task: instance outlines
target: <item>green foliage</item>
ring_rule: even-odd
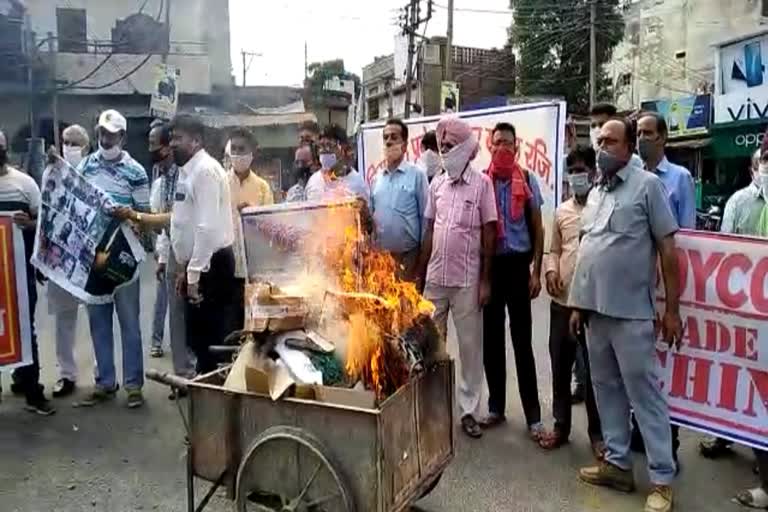
[[[346,72],[343,59],[337,59],[323,62],[315,62],[308,65],[308,77],[306,86],[309,90],[311,97],[315,99],[321,99],[325,94],[323,88],[326,81],[338,76],[344,80],[353,80],[355,84],[355,96],[358,96],[361,86],[361,78],[354,73]]]
[[[516,50],[519,57],[517,69],[518,91],[523,95],[551,95],[565,97],[570,111],[585,112],[589,106],[590,22],[590,1],[597,2],[596,32],[597,66],[598,75],[597,92],[598,100],[610,100],[612,96],[611,78],[603,72],[602,65],[610,60],[614,47],[623,39],[624,23],[621,8],[621,0],[514,0],[513,5],[513,23],[509,31],[509,44]]]

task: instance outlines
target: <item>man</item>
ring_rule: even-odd
[[[318,143],[319,157],[321,169],[310,177],[307,183],[306,190],[307,201],[318,201],[337,200],[347,198],[355,198],[362,199],[367,205],[370,201],[368,186],[362,176],[350,166],[350,154],[351,150],[345,130],[337,125],[329,125],[323,131]]]
[[[254,156],[258,147],[253,135],[246,129],[239,128],[232,131],[230,136],[231,156],[231,167],[228,171],[234,238],[233,248],[235,256],[235,276],[236,280],[235,317],[237,328],[242,330],[244,323],[244,287],[247,276],[247,269],[240,211],[248,207],[270,205],[274,203],[273,194],[267,182],[253,172]]]
[[[438,124],[436,132],[445,172],[435,177],[430,185],[425,214],[426,226],[419,264],[419,277],[426,274],[424,294],[436,307],[434,317],[444,339],[447,334],[447,320],[449,311],[453,318],[458,342],[461,367],[458,404],[463,432],[473,438],[482,437],[482,431],[477,421],[480,405],[483,373],[482,338],[482,308],[490,300],[491,290],[490,273],[495,244],[497,215],[491,179],[470,166],[478,151],[479,145],[470,126],[464,121],[455,117],[444,117]]]
[[[617,110],[614,105],[606,103],[600,103],[593,106],[590,111],[590,138],[592,146],[596,152],[599,148],[597,142],[599,136],[603,125],[617,114]]]
[[[32,354],[33,360],[31,364],[16,369],[13,375],[14,384],[12,388],[25,396],[27,410],[45,416],[54,414],[55,410],[44,396],[44,388],[39,382],[40,366],[34,314],[37,301],[36,276],[35,271],[30,262],[33,250],[37,219],[41,205],[41,191],[32,177],[19,171],[8,164],[8,143],[5,133],[0,130],[0,212],[13,212],[13,221],[22,231],[25,255],[27,280],[28,310],[31,333]]]
[[[226,336],[240,327],[236,324],[235,299],[237,293],[235,279],[235,257],[232,246],[234,240],[229,184],[226,172],[203,148],[204,124],[194,116],[180,115],[173,120],[171,146],[176,165],[180,167],[173,209],[171,215],[170,238],[172,251],[179,263],[180,271],[176,278],[176,291],[187,298],[186,320],[187,326],[187,344],[197,357],[197,372],[201,374],[216,370],[217,358],[207,349],[211,345],[221,344]]]
[[[318,123],[314,121],[308,120],[300,124],[298,133],[299,141],[299,146],[309,146],[316,145],[320,136],[320,129]]]
[[[113,318],[115,311],[119,320],[123,354],[123,378],[129,408],[140,407],[144,403],[142,388],[144,381],[142,344],[140,324],[140,279],[136,280],[117,289],[113,296],[114,302],[87,306],[91,333],[97,365],[94,390],[88,397],[76,404],[85,408],[114,398],[119,387],[116,380],[114,352]],[[99,149],[84,160],[78,168],[85,179],[107,193],[116,205],[129,207],[140,212],[149,211],[149,180],[144,168],[122,149],[126,137],[127,123],[125,118],[116,110],[106,110],[99,116],[97,131]]]
[[[657,175],[665,186],[670,207],[680,228],[687,229],[696,229],[696,200],[695,185],[690,172],[684,167],[671,163],[666,157],[664,151],[668,136],[668,128],[665,118],[656,113],[649,112],[640,114],[637,123],[637,135],[638,153],[645,165],[645,169]],[[633,449],[640,452],[644,451],[644,442],[633,415]],[[672,425],[673,452],[677,463],[677,455],[680,444],[679,439],[679,429],[678,425]]]
[[[628,492],[634,491],[630,445],[631,433],[628,418],[632,407],[645,438],[652,489],[646,501],[645,512],[669,512],[673,505],[672,482],[676,472],[672,449],[668,407],[656,376],[655,286],[657,257],[661,262],[667,307],[660,324],[664,339],[679,346],[682,336],[682,324],[679,312],[679,273],[674,240],[678,227],[667,201],[666,191],[660,179],[652,173],[645,172],[639,157],[633,156],[635,137],[632,123],[625,119],[613,119],[604,124],[599,138],[598,167],[601,176],[599,185],[590,192],[584,214],[582,238],[569,296],[569,304],[573,309],[570,325],[572,335],[579,336],[585,325],[594,388],[606,447],[605,458],[599,465],[581,469],[580,478],[585,482]]]
[[[167,299],[167,307],[169,319],[169,330],[171,351],[174,374],[188,379],[194,376],[194,363],[186,342],[185,300],[175,292],[175,277],[180,271],[180,266],[174,253],[171,249],[168,232],[170,216],[174,203],[179,171],[170,148],[171,134],[170,124],[163,123],[152,127],[148,135],[148,147],[158,179],[152,207],[153,212],[165,216],[157,243],[157,256],[158,260],[157,277]],[[183,391],[177,391],[177,394],[171,393],[168,398],[175,399]],[[156,309],[155,321],[159,315]]]
[[[152,182],[150,192],[150,206],[153,214],[165,212],[164,207],[163,195],[169,191],[163,186],[170,181],[175,185],[177,171],[173,163],[169,148],[170,136],[170,130],[160,122],[155,121],[151,122],[148,137],[148,148],[153,166],[152,171]],[[158,263],[156,270],[157,284],[153,316],[150,357],[159,358],[164,356],[163,343],[166,317],[168,312],[168,300],[167,287],[165,281],[165,272],[167,261],[167,230],[163,230],[156,236],[155,247],[155,257]]]
[[[383,132],[386,160],[386,168],[373,179],[371,199],[371,207],[375,229],[375,239],[378,247],[390,253],[398,265],[401,277],[407,280],[415,281],[419,279],[416,273],[422,238],[428,190],[427,175],[405,159],[408,140],[408,126],[399,119],[391,119],[386,122]]]
[[[515,127],[507,123],[498,123],[492,133],[492,160],[487,172],[493,183],[498,214],[496,253],[494,257],[491,300],[483,310],[483,347],[485,372],[489,390],[489,415],[483,422],[484,427],[489,428],[505,422],[506,388],[506,347],[505,320],[507,311],[510,319],[510,332],[515,355],[519,391],[528,429],[532,439],[539,443],[544,433],[542,422],[532,341],[531,301],[539,295],[541,288],[541,272],[544,238],[541,210],[543,202],[537,179],[518,164],[518,145]]]
[[[78,318],[79,302],[68,292],[51,281],[47,281],[48,312],[54,316],[56,353],[59,370],[59,379],[54,386],[52,394],[53,398],[61,398],[69,396],[75,391],[77,378],[77,366],[74,354],[75,338]],[[65,162],[76,169],[88,154],[90,141],[87,131],[79,125],[71,125],[62,132],[62,154]],[[64,165],[59,158],[54,157],[50,166]],[[43,202],[50,204],[50,190],[47,194],[43,194]],[[47,174],[50,170],[50,167],[45,170],[42,181],[47,183]],[[51,148],[54,153],[56,148]]]
[[[551,298],[550,309],[550,328],[549,345],[552,379],[552,406],[555,422],[554,431],[539,443],[546,449],[554,449],[568,442],[572,424],[572,402],[570,384],[571,369],[577,357],[577,348],[586,344],[583,334],[576,339],[571,337],[569,330],[571,310],[568,306],[568,294],[579,248],[579,237],[582,225],[581,218],[595,175],[595,151],[590,147],[576,146],[567,157],[567,179],[572,197],[557,207],[553,223],[550,250],[546,263],[546,287]],[[581,352],[585,355],[584,367],[586,384],[585,395],[589,435],[594,455],[600,460],[603,451],[602,434],[599,416],[591,383],[586,349]]]
[[[642,113],[637,122],[638,152],[645,165],[646,170],[655,173],[666,187],[669,204],[681,229],[696,229],[696,208],[695,185],[691,173],[684,167],[672,163],[666,158],[664,149],[668,138],[668,128],[665,118],[656,113]]]
[[[433,129],[424,134],[420,142],[422,154],[421,153],[420,163],[426,173],[429,183],[441,170],[436,135]]]
[[[311,147],[307,145],[303,145],[296,149],[294,159],[294,163],[293,167],[295,183],[288,191],[286,197],[286,202],[298,202],[307,200],[306,193],[306,186],[316,164]]]

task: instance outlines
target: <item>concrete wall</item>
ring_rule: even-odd
[[[606,67],[608,74],[616,84],[622,75],[630,74],[629,83],[618,88],[614,100],[620,109],[637,108],[642,100],[687,96],[708,91],[714,82],[714,52],[713,43],[758,30],[765,19],[761,16],[762,0],[634,0],[629,6],[625,19],[627,25],[625,40],[616,48],[611,62]]]
[[[214,85],[232,85],[229,34],[229,16],[228,1],[218,0],[148,0],[143,13],[155,18],[160,10],[162,1],[164,10],[170,4],[170,54],[168,62],[179,67],[181,71],[180,85],[182,93],[209,93]],[[56,7],[86,9],[87,33],[90,53],[61,54],[57,66],[57,79],[70,81],[84,76],[103,60],[110,48],[106,45],[96,50],[91,44],[97,42],[110,42],[116,21],[136,13],[141,2],[94,0],[26,0],[31,30],[35,32],[39,42],[45,39],[48,33],[57,34]],[[160,62],[160,56],[154,56],[130,78],[111,87],[97,91],[78,89],[72,92],[79,94],[130,94],[136,92],[146,93],[151,90],[154,82],[156,64]],[[88,80],[81,84],[85,86],[104,84],[126,73],[143,60],[144,56],[136,55],[116,55]],[[163,24],[166,16],[164,11],[158,19]],[[40,50],[47,51],[47,43]]]

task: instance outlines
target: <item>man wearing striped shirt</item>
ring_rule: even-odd
[[[143,356],[139,316],[140,310],[140,283],[138,279],[120,288],[114,293],[114,303],[88,305],[90,328],[97,364],[95,387],[92,394],[77,405],[92,406],[113,398],[118,390],[114,361],[113,315],[117,311],[123,351],[123,373],[124,385],[128,398],[127,404],[131,409],[143,405]],[[136,211],[149,212],[149,180],[144,168],[122,149],[126,134],[127,120],[116,110],[107,110],[100,115],[97,130],[99,142],[98,151],[88,156],[80,165],[78,169],[86,180],[105,191],[116,205],[129,207]]]
[[[14,392],[25,395],[27,410],[43,415],[52,415],[55,411],[43,395],[43,388],[39,382],[39,360],[34,318],[34,313],[37,300],[37,294],[34,269],[29,263],[33,250],[36,222],[41,202],[41,192],[34,180],[28,175],[17,170],[7,164],[7,139],[4,133],[0,131],[0,212],[14,212],[14,222],[22,230],[25,249],[25,259],[27,263],[27,287],[32,343],[33,364],[16,369],[13,375],[14,384],[12,388]]]

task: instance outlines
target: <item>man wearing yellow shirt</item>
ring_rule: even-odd
[[[258,148],[255,138],[247,129],[237,128],[230,133],[230,167],[228,171],[234,230],[235,276],[239,282],[237,287],[239,295],[238,326],[242,326],[244,322],[243,293],[243,287],[247,272],[242,227],[240,216],[240,211],[248,207],[270,205],[274,203],[273,193],[268,183],[253,171],[255,155]]]

